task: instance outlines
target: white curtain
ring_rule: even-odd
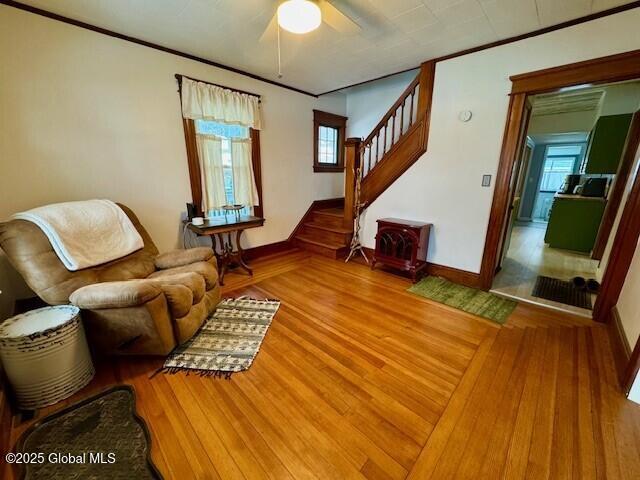
[[[259,199],[252,165],[251,144],[251,139],[239,139],[235,138],[231,140],[231,152],[233,167],[233,176],[235,203],[251,207],[259,205]]]
[[[224,171],[222,155],[222,145],[223,139],[213,135],[208,135],[196,134],[196,140],[200,165],[203,197],[202,200],[203,204],[202,207],[204,212],[222,207],[227,204],[224,183]]]
[[[196,120],[200,119],[232,124],[240,124],[257,130],[261,129],[260,101],[258,97],[233,91],[209,84],[192,80],[186,77],[182,77],[182,107],[183,117]]]

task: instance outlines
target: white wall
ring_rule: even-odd
[[[621,322],[632,350],[640,337],[640,248],[637,247],[617,305],[617,309],[620,316]]]
[[[414,70],[386,78],[381,80],[345,90],[348,116],[347,131],[347,137],[366,137],[378,123],[384,115],[407,87],[415,78],[420,70]]]
[[[254,92],[263,95],[264,129],[261,133],[261,142],[265,227],[247,231],[245,247],[256,246],[286,239],[313,200],[343,196],[343,174],[312,173],[313,108],[345,115],[345,96],[340,94],[318,99],[196,62],[50,20],[2,5],[0,9],[0,168],[0,222],[15,212],[53,202],[102,197],[126,203],[136,212],[162,251],[178,246],[181,213],[191,197],[177,87],[174,74],[179,73]],[[0,270],[0,289],[5,291],[0,304],[0,319],[14,299],[10,292],[24,291],[6,271]]]
[[[390,216],[432,222],[434,226],[429,255],[430,262],[479,273],[493,192],[494,180],[490,189],[481,187],[482,174],[491,174],[495,180],[508,105],[508,95],[511,85],[509,76],[640,48],[640,8],[587,23],[438,63],[436,73],[428,152],[372,204],[365,214],[363,225],[363,244],[373,247],[377,219]],[[370,132],[358,126],[377,122],[360,122],[361,105],[386,103],[385,111],[398,96],[384,95],[375,83],[347,92],[347,114],[349,118],[349,136],[365,136]],[[471,110],[474,115],[470,122],[464,123],[457,120],[460,110]],[[401,91],[403,81],[398,81],[397,91]]]

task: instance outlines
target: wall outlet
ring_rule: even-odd
[[[482,187],[489,187],[491,184],[491,175],[483,175],[482,178]]]

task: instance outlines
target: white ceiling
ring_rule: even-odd
[[[21,0],[27,4],[111,30],[211,60],[314,93],[320,93],[417,66],[423,61],[563,22],[630,2],[626,0],[332,0],[333,4],[339,7],[363,28],[359,34],[340,34],[324,23],[318,30],[302,36],[282,32],[283,77],[278,79],[275,41],[258,42],[278,0]]]
[[[564,113],[569,113],[599,110],[600,106],[605,94],[605,88],[599,88],[595,89],[590,89],[558,93],[538,95],[532,98],[532,116],[554,115]]]

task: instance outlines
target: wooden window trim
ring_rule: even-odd
[[[313,168],[314,172],[342,172],[345,168],[344,161],[347,117],[342,116],[335,114],[318,110],[313,110],[314,114],[314,131],[313,154]],[[320,126],[334,128],[338,130],[337,155],[337,165],[319,163],[318,158],[318,134]]]
[[[183,124],[187,154],[187,158],[192,196],[192,201],[196,207],[199,215],[203,215],[202,208],[202,185],[200,164],[197,152],[195,121],[191,119],[183,119]],[[259,201],[259,205],[254,206],[254,216],[264,218],[262,187],[261,165],[260,144],[260,131],[250,127],[251,151],[254,174]]]

